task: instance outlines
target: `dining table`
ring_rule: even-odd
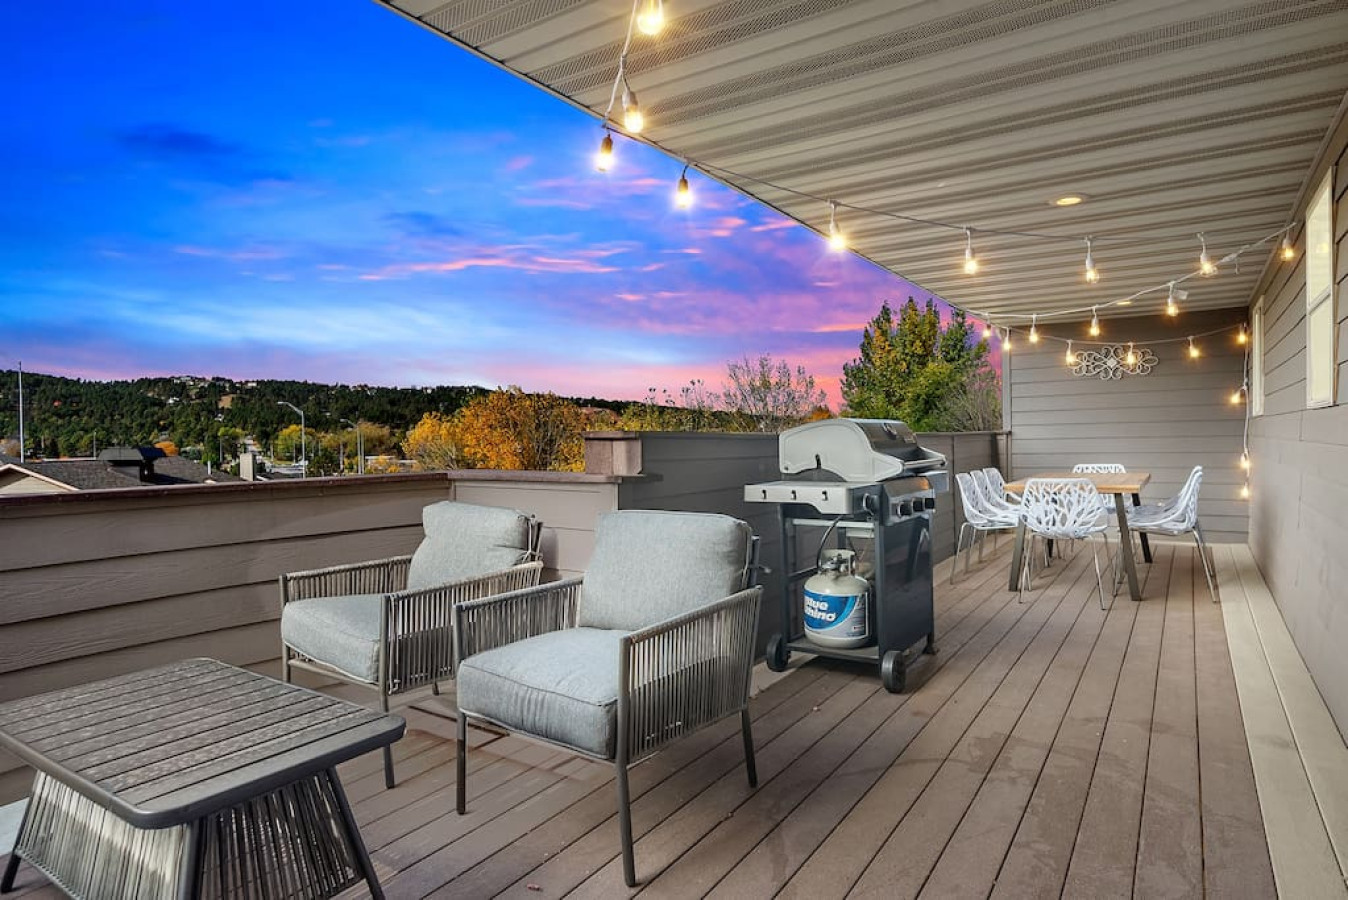
[[[1142,599],[1127,514],[1127,504],[1140,505],[1140,491],[1150,482],[1150,474],[1145,472],[1095,473],[1046,472],[1009,482],[1005,485],[1006,493],[1019,496],[1023,491],[1029,478],[1052,479],[1084,479],[1092,482],[1100,494],[1113,496],[1120,538],[1120,553],[1131,599],[1136,602]],[[1024,550],[1026,527],[1022,519],[1017,527],[1009,583],[1010,591],[1018,590]],[[1143,532],[1140,536],[1144,562],[1150,563],[1152,559],[1148,536]]]

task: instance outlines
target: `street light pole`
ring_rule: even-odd
[[[293,404],[286,401],[278,401],[278,405],[282,405],[287,407],[299,414],[301,422],[301,459],[302,477],[307,477],[307,441],[306,434],[305,415],[303,410]]]
[[[343,419],[338,420],[343,423],[350,424],[356,432],[358,461],[357,462],[357,474],[365,474],[364,464],[363,437],[358,424],[348,419]]]

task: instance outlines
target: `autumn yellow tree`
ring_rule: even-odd
[[[454,417],[455,435],[466,460],[475,467],[502,469],[580,471],[584,468],[583,433],[586,427],[585,414],[576,404],[552,394],[530,394],[515,386],[472,399]]]
[[[418,469],[432,471],[466,467],[466,459],[457,434],[459,429],[456,421],[445,417],[439,413],[426,413],[419,422],[409,430],[402,446],[407,458],[412,459]]]

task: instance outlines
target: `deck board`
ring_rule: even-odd
[[[400,699],[409,735],[395,746],[398,786],[384,790],[379,753],[345,763],[339,770],[388,897],[1007,897],[1273,896],[1275,855],[1270,854],[1241,703],[1254,690],[1265,700],[1275,682],[1267,664],[1254,680],[1229,647],[1227,629],[1236,628],[1230,648],[1259,644],[1245,589],[1230,549],[1218,548],[1233,608],[1211,603],[1196,555],[1187,544],[1158,543],[1155,565],[1142,567],[1145,599],[1138,604],[1122,594],[1102,613],[1091,590],[1095,586],[1088,547],[1037,576],[1024,604],[1005,589],[1009,545],[989,553],[951,586],[947,564],[937,569],[938,654],[914,668],[913,691],[891,696],[880,685],[873,667],[812,660],[772,683],[750,702],[760,778],[756,791],[745,780],[738,722],[733,717],[694,734],[631,770],[637,870],[643,884],[634,892],[622,883],[612,768],[523,738],[472,727],[468,763],[469,814],[454,812],[453,697]],[[61,895],[30,868],[21,867],[14,897],[33,900]],[[1276,765],[1288,766],[1296,747],[1284,718]],[[370,703],[370,693],[339,686],[334,693]],[[1254,730],[1273,728],[1261,706]]]

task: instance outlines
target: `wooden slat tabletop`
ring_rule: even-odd
[[[397,740],[406,728],[403,719],[208,659],[195,659],[0,705],[0,746],[138,827],[155,828],[179,824],[232,805]]]
[[[1140,492],[1150,480],[1150,473],[1141,472],[1109,473],[1105,474],[1099,473],[1048,472],[1036,474],[1029,477],[1039,479],[1085,479],[1091,481],[1101,494],[1135,494]],[[1023,493],[1028,477],[1006,483],[1005,488],[1007,492],[1019,494]]]

